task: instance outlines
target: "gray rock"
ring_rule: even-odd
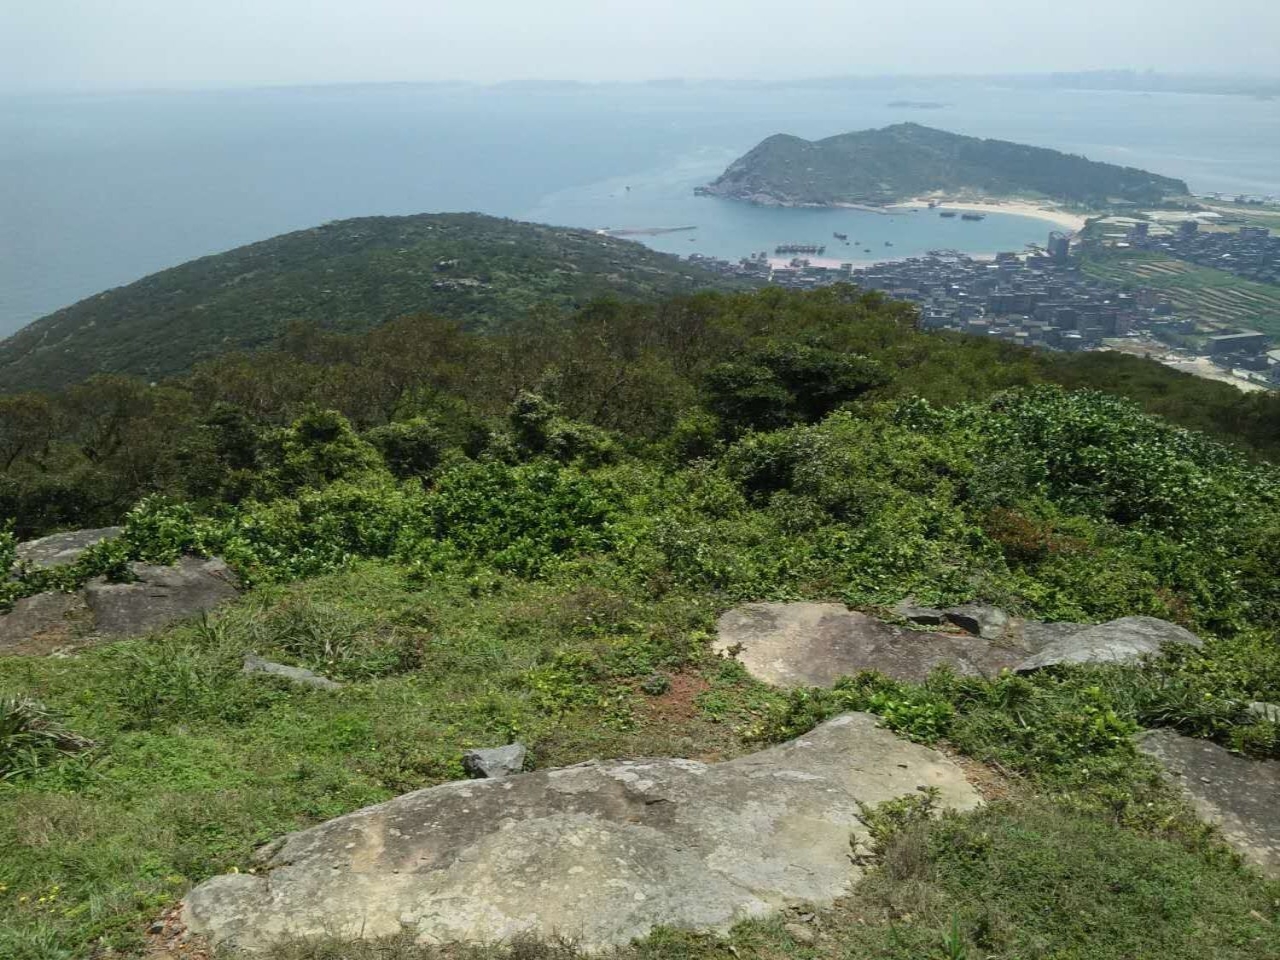
[[[903,620],[920,625],[929,626],[938,626],[946,623],[946,617],[943,610],[919,605],[909,598],[901,601],[892,608],[892,613]]]
[[[502,747],[472,750],[466,753],[463,758],[463,767],[473,777],[495,779],[521,773],[525,762],[527,751],[524,745],[517,742]]]
[[[1246,705],[1246,714],[1256,721],[1268,722],[1280,724],[1280,704],[1276,704],[1258,701],[1253,701]]]
[[[899,680],[923,681],[935,667],[946,664],[962,675],[997,675],[1001,669],[1017,665],[1024,652],[998,647],[979,637],[917,631],[892,625],[837,604],[803,603],[752,603],[735,608],[720,617],[714,649],[721,654],[734,653],[752,675],[765,682],[783,687],[830,686],[841,676],[872,669]]]
[[[1004,637],[1010,622],[1009,616],[1002,610],[993,606],[981,604],[967,604],[942,611],[946,621],[973,635],[989,640],[1000,640]]]
[[[71,639],[78,620],[86,620],[84,603],[79,595],[59,592],[46,592],[18,600],[10,612],[0,616],[0,651],[11,652],[45,641],[41,646],[56,645]]]
[[[261,871],[216,877],[192,890],[182,912],[190,932],[208,937],[218,946],[260,951],[285,938],[325,936],[373,939],[413,929],[424,943],[497,942],[522,933],[574,937],[587,951],[625,944],[659,925],[722,932],[741,919],[802,903],[826,905],[848,892],[861,874],[849,855],[851,838],[869,841],[860,803],[875,804],[929,786],[938,787],[944,806],[964,811],[980,801],[958,767],[939,753],[896,737],[867,714],[846,714],[789,743],[721,764],[672,759],[596,762],[498,779],[456,782],[421,790],[283,838],[260,852]]]
[[[1139,749],[1161,763],[1171,781],[1179,787],[1202,818],[1220,828],[1227,842],[1249,862],[1271,876],[1280,878],[1280,774],[1280,761],[1255,761],[1233,754],[1213,742],[1186,737],[1169,730],[1150,731],[1139,740]]]
[[[20,566],[29,566],[36,569],[46,569],[74,563],[88,548],[100,542],[117,537],[124,531],[122,527],[88,529],[55,534],[39,539],[18,544],[16,550],[17,561]]]
[[[342,684],[303,668],[281,664],[266,660],[252,654],[245,654],[242,671],[247,674],[261,674],[278,676],[294,682],[322,689],[332,690],[341,688]]]
[[[186,557],[170,567],[131,562],[129,569],[138,582],[112,585],[99,578],[85,587],[85,598],[93,615],[95,630],[103,635],[124,636],[145,633],[211,609],[237,595],[235,576],[221,560]]]
[[[1203,642],[1192,633],[1179,626],[1160,619],[1134,615],[1062,635],[1016,667],[1018,672],[1027,672],[1054,665],[1078,663],[1114,663],[1129,662],[1157,653],[1168,644],[1183,644],[1201,648]]]

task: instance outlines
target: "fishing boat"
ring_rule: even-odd
[[[943,218],[955,218],[958,214],[954,211],[947,210],[939,211],[939,216]]]
[[[985,214],[973,212],[968,212],[961,214],[961,219],[967,221],[980,221],[985,219]]]

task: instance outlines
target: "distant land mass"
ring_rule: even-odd
[[[473,214],[426,214],[411,216],[350,219],[292,233],[192,261],[86,299],[36,321],[0,343],[0,392],[67,386],[96,373],[126,373],[156,378],[185,371],[199,361],[231,350],[255,348],[274,341],[292,320],[306,321],[328,329],[354,333],[406,314],[426,312],[451,318],[472,329],[497,329],[542,303],[567,308],[607,295],[648,301],[701,289],[733,287],[734,281],[638,244],[589,231],[551,227]]]
[[[1185,182],[1138,169],[1094,161],[1049,149],[959,135],[910,122],[881,128],[844,134],[813,142],[785,134],[771,136],[729,166],[714,183],[697,189],[699,193],[768,205],[823,206],[846,204],[882,205],[936,192],[992,197],[1033,197],[1090,208],[1103,208],[1118,202],[1149,204],[1190,193]]]

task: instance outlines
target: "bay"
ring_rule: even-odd
[[[1017,88],[993,83],[884,80],[873,82],[760,86],[727,83],[608,85],[393,85],[100,95],[48,95],[0,98],[0,336],[78,299],[195,257],[346,216],[466,210],[591,229],[696,226],[696,231],[635,238],[661,250],[737,258],[785,242],[829,242],[837,230],[860,242],[827,253],[854,262],[904,256],[943,246],[983,254],[1045,240],[1048,223],[996,213],[979,223],[943,220],[925,213],[888,216],[842,211],[766,209],[693,195],[693,189],[769,134],[787,132],[811,138],[909,119],[957,132],[1048,146],[1184,178],[1195,191],[1280,195],[1280,104],[1245,97]],[[904,100],[946,104],[928,110],[899,105]]]

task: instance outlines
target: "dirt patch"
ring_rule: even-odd
[[[938,749],[960,768],[970,783],[986,803],[1006,801],[1023,793],[1024,789],[1020,780],[1009,771],[1001,769],[996,765],[985,763],[963,755],[945,746],[939,746]]]
[[[142,956],[145,960],[213,960],[213,950],[203,938],[190,934],[181,920],[181,903],[169,907],[149,928]]]
[[[700,714],[696,701],[697,697],[710,689],[710,685],[704,677],[695,673],[677,673],[672,676],[669,688],[664,693],[648,699],[647,706],[648,720],[652,722],[687,722],[697,719]]]

